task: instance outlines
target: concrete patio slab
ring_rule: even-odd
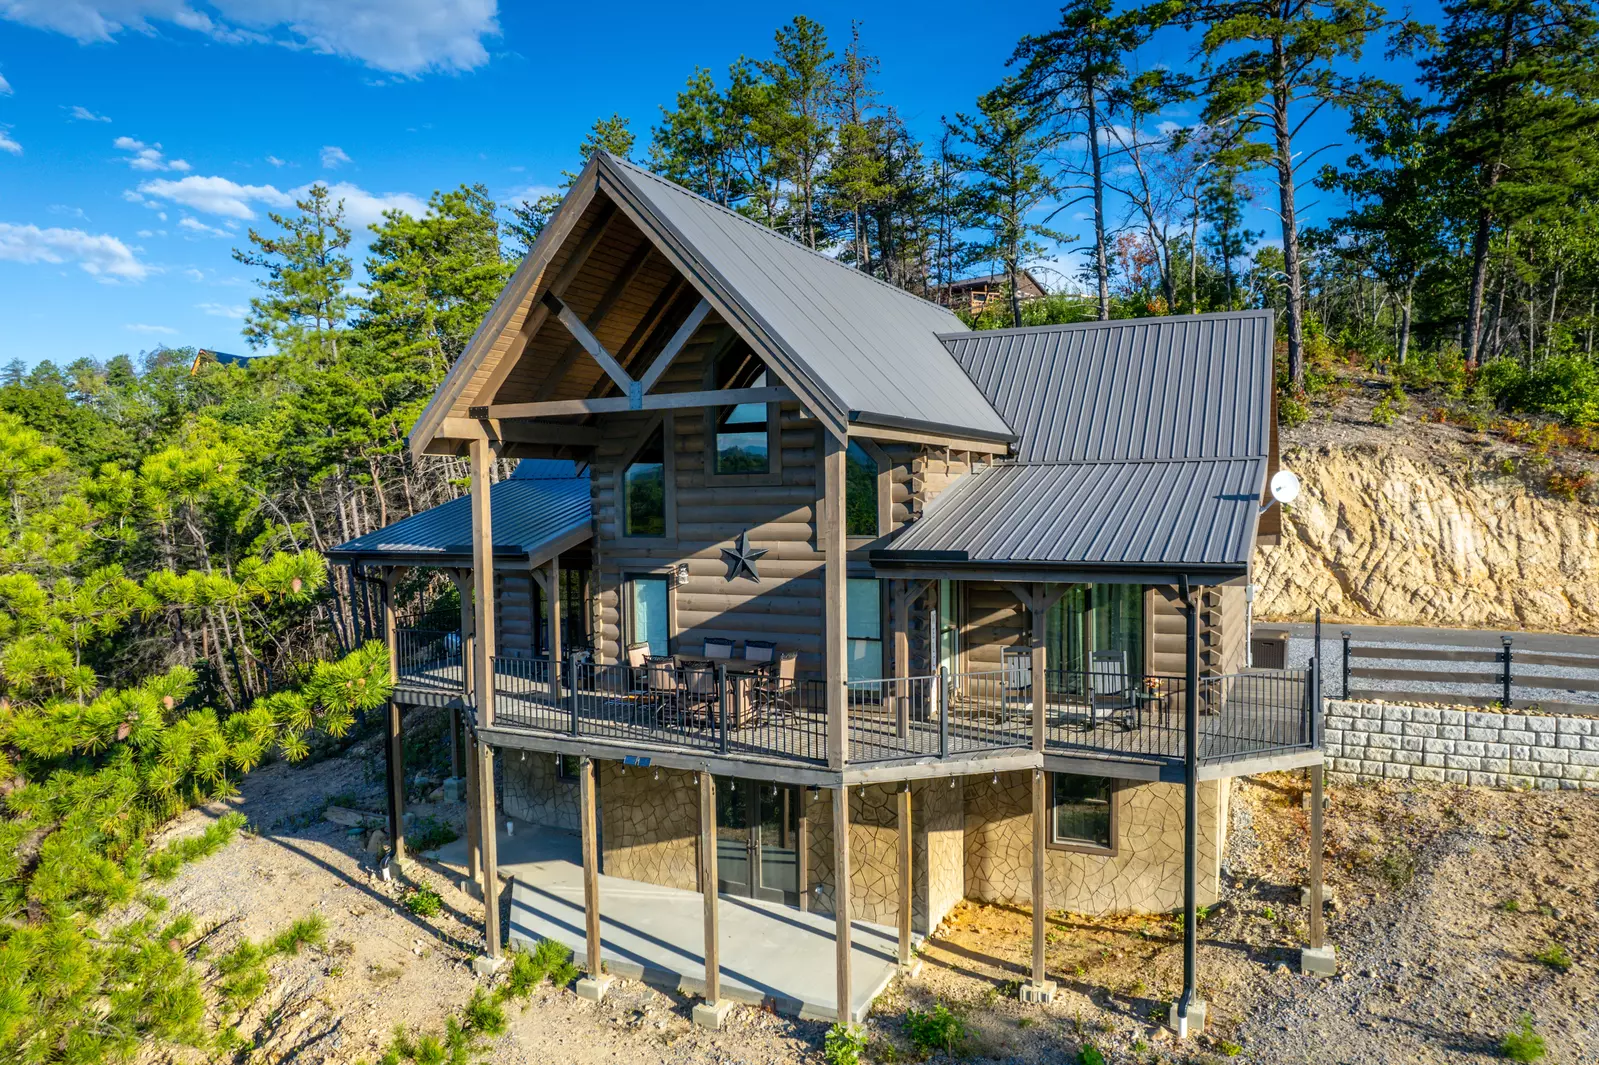
[[[723,894],[719,898],[721,985],[723,997],[805,1019],[837,1020],[834,918],[807,913],[784,905]],[[700,893],[601,875],[600,892],[602,958],[608,973],[688,995],[704,992],[703,903]],[[505,834],[503,818],[497,844],[501,879],[511,880],[510,942],[528,944],[551,938],[572,949],[580,966],[586,955],[580,838],[572,834],[517,822],[513,835]],[[897,972],[897,931],[877,924],[853,921],[851,1019],[859,1021]],[[465,840],[458,840],[436,851],[434,859],[464,876]]]

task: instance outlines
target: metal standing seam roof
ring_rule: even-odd
[[[947,335],[942,339],[1018,435],[1014,462],[1003,462],[962,479],[934,500],[924,516],[871,556],[877,563],[960,562],[989,566],[1134,567],[1248,570],[1269,459],[1273,328],[1271,314],[1265,311],[1228,313]]]
[[[523,559],[542,548],[592,528],[592,508],[589,476],[576,474],[570,461],[523,460],[510,477],[492,486],[489,494],[495,555]],[[333,562],[386,562],[442,565],[472,562],[470,496],[463,496],[339,545],[327,553]]]
[[[1008,440],[1015,435],[941,341],[939,336],[966,328],[952,312],[822,255],[771,229],[632,164],[607,155],[606,161],[651,212],[770,334],[853,419],[870,420],[870,416],[943,427]]]

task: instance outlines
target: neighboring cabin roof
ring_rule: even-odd
[[[592,509],[589,477],[577,474],[572,462],[554,460],[522,460],[509,478],[492,486],[489,493],[495,557],[522,563],[531,555],[542,558],[587,539],[591,534]],[[472,565],[470,496],[463,496],[337,546],[327,553],[330,561],[433,566]]]
[[[634,192],[647,212],[671,231],[702,271],[758,322],[766,333],[852,421],[919,424],[1007,440],[1014,434],[939,342],[938,335],[966,328],[952,312],[819,253],[759,223],[625,161],[602,156],[613,172]]]
[[[947,284],[947,289],[953,292],[961,292],[981,286],[1009,286],[1009,274],[1002,272],[988,274],[954,279]],[[1019,273],[1020,277],[1043,292],[1043,287],[1029,271],[1022,269]]]
[[[883,565],[958,564],[1032,572],[1105,569],[1166,570],[1226,576],[1247,573],[1270,455],[1273,329],[1271,312],[1253,311],[947,335],[942,339],[1018,436],[1011,461],[978,472],[952,485],[872,559]]]
[[[191,376],[197,373],[203,361],[208,358],[220,365],[234,365],[242,367],[247,366],[251,361],[261,356],[244,356],[208,349],[197,349],[191,364]]]

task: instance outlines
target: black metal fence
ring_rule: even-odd
[[[463,690],[462,652],[460,636],[457,630],[433,629],[409,626],[397,626],[395,630],[397,671],[401,683],[412,688],[459,693]]]
[[[1534,706],[1553,712],[1595,714],[1594,693],[1599,693],[1599,657],[1515,649],[1513,636],[1499,636],[1500,647],[1474,645],[1396,646],[1373,642],[1354,644],[1351,631],[1342,631],[1340,698],[1348,699],[1380,699],[1392,702],[1462,704],[1522,708]]]
[[[1030,689],[1019,683],[1016,671],[996,670],[954,674],[946,672],[915,677],[848,681],[845,688],[850,762],[866,763],[921,757],[945,758],[1013,748],[1027,749],[1032,742]]]

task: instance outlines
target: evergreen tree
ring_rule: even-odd
[[[872,115],[878,93],[871,81],[878,67],[878,59],[862,53],[858,21],[851,24],[851,40],[833,76],[835,91],[836,147],[823,180],[829,207],[843,221],[842,232],[850,247],[849,257],[860,271],[873,272],[872,245],[869,229],[871,207],[889,198],[895,190],[886,180],[887,158],[893,131],[887,119]]]
[[[579,176],[576,172],[562,170],[563,180],[558,192],[545,194],[533,201],[521,200],[512,210],[512,218],[507,224],[507,230],[514,240],[520,256],[526,255]],[[629,119],[614,113],[608,118],[597,119],[578,147],[579,169],[598,150],[630,161],[636,138],[629,126]]]
[[[716,88],[709,69],[697,68],[684,89],[678,92],[673,109],[662,107],[662,122],[652,130],[649,158],[652,170],[704,197],[725,206],[734,207],[748,195],[748,180],[739,168],[739,147],[744,134],[734,102]]]
[[[1599,150],[1592,133],[1599,124],[1599,22],[1592,4],[1583,0],[1453,0],[1443,6],[1447,18],[1437,45],[1422,57],[1423,83],[1439,97],[1438,114],[1446,120],[1441,148],[1451,163],[1470,173],[1475,211],[1471,232],[1471,269],[1462,345],[1469,365],[1480,356],[1482,315],[1490,249],[1496,227],[1504,230],[1546,206],[1567,201],[1583,186],[1592,191]]]
[[[347,252],[352,234],[344,224],[343,202],[333,202],[327,187],[319,183],[310,187],[305,199],[296,202],[297,216],[269,213],[269,219],[283,231],[281,235],[264,236],[251,227],[247,236],[255,251],[233,250],[233,257],[241,263],[266,270],[268,276],[259,283],[265,294],[254,298],[242,332],[253,349],[271,344],[277,352],[321,366],[337,361],[339,337],[353,304],[348,288],[353,273]]]
[[[1018,104],[1013,86],[1005,85],[980,97],[976,116],[958,114],[952,129],[971,149],[962,161],[971,178],[965,192],[971,221],[989,234],[980,254],[1001,264],[1007,278],[1012,324],[1021,324],[1019,281],[1021,271],[1045,254],[1045,246],[1036,239],[1042,237],[1064,243],[1075,239],[1034,218],[1036,209],[1057,199],[1060,190],[1044,166],[1044,156],[1055,140],[1036,114]]]
[[[1292,387],[1301,388],[1304,380],[1305,312],[1304,270],[1296,194],[1299,171],[1312,157],[1295,149],[1295,137],[1311,117],[1329,107],[1346,107],[1356,99],[1360,82],[1343,73],[1343,64],[1359,59],[1368,37],[1379,28],[1383,11],[1370,0],[1201,0],[1180,10],[1187,25],[1202,27],[1202,84],[1207,98],[1204,118],[1209,124],[1236,126],[1256,160],[1270,165],[1275,174],[1281,230],[1286,304],[1287,375]]]
[[[814,249],[823,235],[818,193],[825,159],[834,143],[833,129],[827,118],[836,90],[834,69],[824,27],[801,14],[775,33],[776,53],[773,59],[761,62],[758,68],[772,87],[765,99],[770,108],[755,117],[759,132],[769,137],[773,162],[780,176],[791,186],[793,202],[788,223],[794,238]]]

